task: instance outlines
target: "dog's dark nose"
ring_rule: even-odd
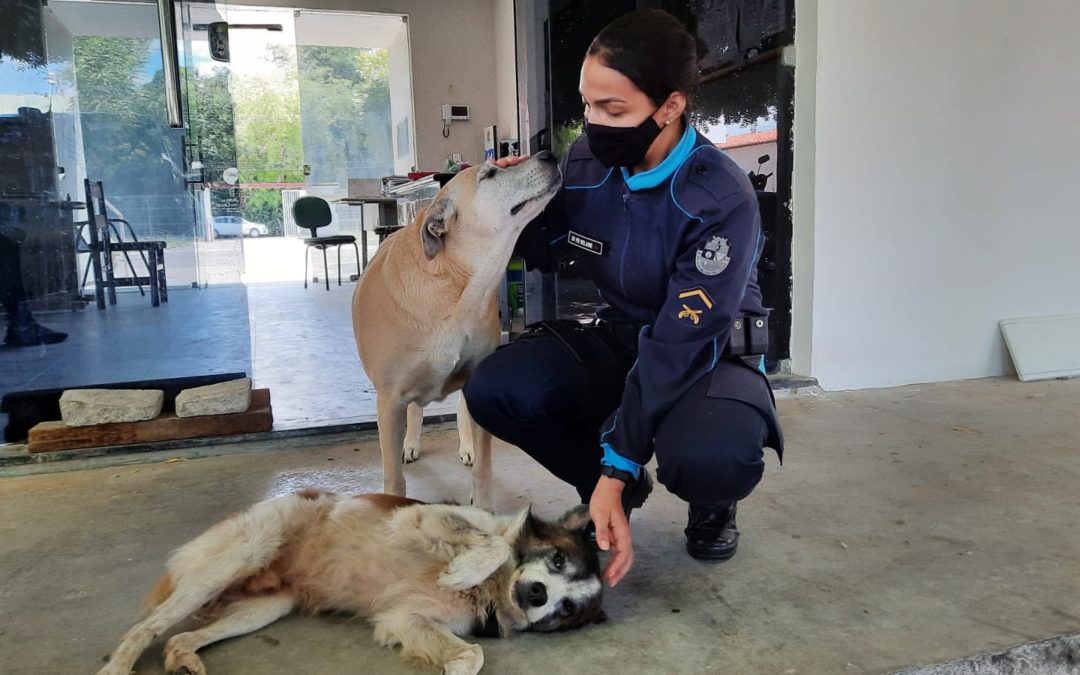
[[[553,153],[548,150],[544,150],[532,156],[536,159],[540,161],[554,164],[558,163]]]
[[[529,589],[526,597],[529,604],[534,607],[543,607],[547,602],[547,597],[546,588],[544,584],[540,582],[534,582]]]
[[[532,607],[543,607],[547,602],[547,594],[545,585],[540,582],[520,582],[516,585],[515,592],[519,605],[523,607],[527,606]]]

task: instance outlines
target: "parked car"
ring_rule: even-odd
[[[268,227],[264,224],[251,222],[239,216],[226,215],[213,217],[214,238],[218,238],[243,236],[253,238],[268,235]]]

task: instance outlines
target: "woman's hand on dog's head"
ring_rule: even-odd
[[[489,162],[490,163],[500,168],[508,168],[528,159],[528,155],[523,156],[508,156]]]

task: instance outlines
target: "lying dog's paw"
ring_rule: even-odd
[[[206,675],[204,664],[194,651],[196,645],[192,642],[190,633],[182,633],[173,636],[166,643],[164,653],[164,666],[167,675]]]
[[[446,663],[443,671],[444,675],[476,675],[482,668],[484,661],[482,649],[476,645],[469,645],[468,649],[459,654],[453,659]]]
[[[192,652],[188,652],[185,654],[171,659],[166,657],[166,675],[206,675],[206,671],[201,659]]]
[[[438,578],[437,583],[440,588],[453,591],[464,591],[474,586],[472,575],[470,570],[456,569],[451,564]]]
[[[459,448],[459,456],[463,464],[470,467],[474,465],[474,453],[472,445],[466,445],[462,444]]]
[[[419,459],[420,452],[418,447],[405,447],[403,453],[403,463],[410,463],[415,461]]]

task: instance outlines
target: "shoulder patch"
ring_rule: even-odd
[[[698,271],[707,276],[716,276],[723,272],[730,264],[730,246],[726,237],[711,236],[702,247],[697,250],[695,258],[695,264]]]

